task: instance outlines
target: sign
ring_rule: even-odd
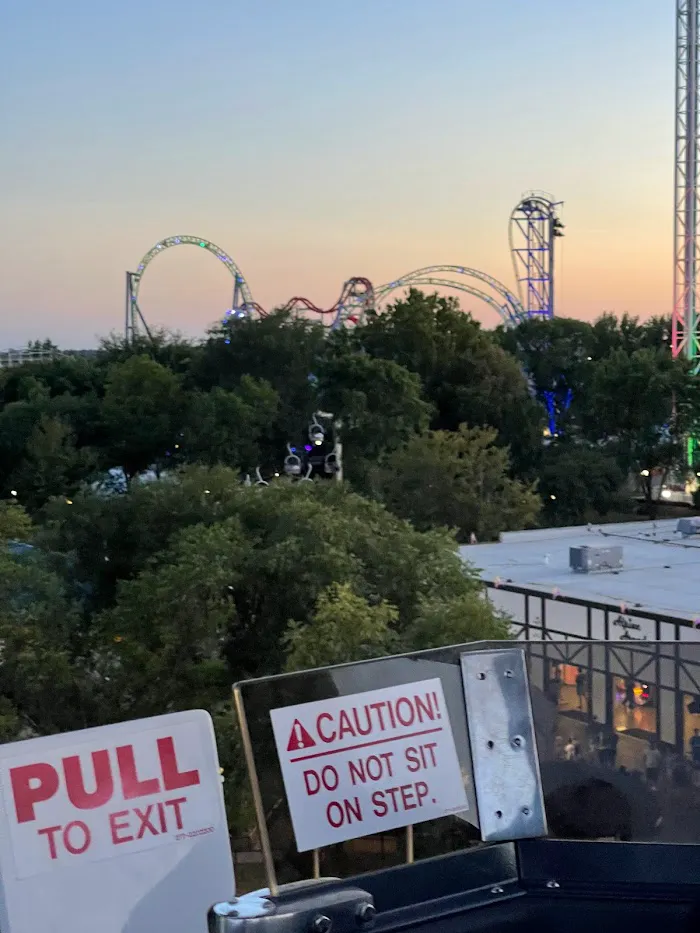
[[[441,817],[469,809],[466,794],[440,679],[434,679],[272,710],[271,719],[297,845],[300,852]]]
[[[235,885],[213,728],[207,712],[192,711],[0,746],[0,783],[3,807],[0,813],[0,928],[5,933],[28,933],[36,928],[36,904],[42,902],[42,927],[49,931],[79,933],[143,933],[150,928],[182,933],[206,930],[206,913],[212,902],[231,896]]]

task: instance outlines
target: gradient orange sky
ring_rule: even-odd
[[[124,275],[153,244],[166,236],[189,233],[208,238],[230,253],[241,267],[258,302],[270,308],[297,294],[330,306],[348,277],[361,274],[379,285],[421,266],[446,262],[478,268],[515,287],[507,238],[507,217],[526,189],[544,189],[564,201],[565,236],[558,258],[558,314],[592,319],[605,310],[645,315],[669,312],[671,304],[675,1],[671,0],[218,0],[123,0],[119,5],[75,0],[59,8],[50,0],[8,8],[0,35],[0,115],[3,143],[0,147],[0,348],[48,336],[64,347],[95,346],[97,336],[123,327]],[[158,257],[144,276],[139,303],[149,322],[199,335],[230,306],[231,282],[223,266],[203,251],[179,246]],[[490,326],[498,321],[474,299],[461,295],[462,304]]]

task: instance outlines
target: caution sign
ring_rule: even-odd
[[[440,679],[436,678],[412,684],[374,690],[353,695],[271,710],[271,718],[298,849],[300,852],[465,811],[469,807]]]

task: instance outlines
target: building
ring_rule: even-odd
[[[585,729],[596,723],[619,734],[619,763],[634,770],[642,770],[645,752],[651,742],[659,742],[673,755],[689,758],[692,738],[700,731],[700,534],[682,535],[676,520],[655,522],[546,529],[505,534],[499,543],[468,545],[460,549],[461,556],[479,569],[489,599],[513,621],[513,636],[527,644],[532,682],[551,696],[555,692],[560,712],[567,720],[561,727],[576,734],[579,724]],[[619,549],[598,572],[577,572],[571,565],[572,548]],[[609,651],[596,648],[595,641],[613,642]]]

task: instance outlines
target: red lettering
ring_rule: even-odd
[[[352,737],[356,737],[356,734],[354,730],[348,714],[345,710],[341,710],[339,717],[339,729],[338,738],[342,739],[347,735]]]
[[[332,801],[327,806],[326,815],[328,822],[333,828],[339,828],[345,821],[345,814],[340,804],[336,801]]]
[[[79,855],[86,851],[91,842],[91,835],[88,826],[82,821],[73,821],[67,824],[63,832],[63,842],[66,849],[71,855]],[[81,845],[74,845],[71,841],[70,835],[72,829],[78,829],[83,835],[83,840]]]
[[[55,795],[59,787],[59,776],[56,770],[50,765],[46,763],[38,763],[10,769],[10,776],[17,819],[19,823],[35,820],[35,804],[49,800]]]
[[[152,835],[158,835],[158,831],[152,824],[150,820],[150,815],[154,805],[149,805],[144,812],[138,808],[134,808],[134,812],[140,821],[140,826],[136,838],[137,840],[143,838],[146,830],[148,828]]]
[[[374,808],[373,813],[378,817],[382,817],[386,815],[388,811],[388,807],[384,799],[384,795],[382,791],[375,791],[370,798]]]
[[[303,772],[303,777],[307,796],[313,796],[319,792],[321,785],[318,775],[314,770],[307,770]],[[310,782],[313,778],[313,783]]]
[[[375,703],[369,704],[369,709],[376,711],[379,722],[379,727],[380,731],[385,731],[386,728],[383,716],[383,710],[387,705],[386,701],[379,701]],[[391,707],[389,706],[389,710],[391,713]]]
[[[371,796],[371,801],[374,808],[373,813],[378,817],[386,816],[389,811],[396,813],[402,810],[410,810],[423,806],[423,802],[428,795],[429,791],[427,783],[419,781],[414,784],[406,784],[375,791]]]
[[[200,778],[198,769],[185,772],[179,772],[173,737],[158,739],[157,744],[163,778],[164,790],[169,791],[199,784]]]
[[[129,830],[129,822],[118,822],[116,821],[128,816],[129,811],[127,810],[110,813],[108,818],[111,834],[112,843],[115,845],[128,842],[133,841],[133,835],[125,836],[119,836],[117,831],[124,830]]]
[[[52,826],[37,830],[37,835],[46,835],[48,842],[50,859],[54,860],[57,859],[57,852],[55,838],[55,834],[61,830],[61,825],[57,826]]]
[[[395,706],[396,717],[401,725],[405,727],[409,727],[415,722],[416,714],[415,709],[410,699],[406,697],[401,697],[396,701]],[[405,715],[402,717],[402,708],[406,710]]]
[[[86,810],[100,807],[111,799],[114,789],[108,750],[99,750],[92,753],[92,761],[95,777],[95,790],[89,794],[85,788],[85,783],[79,756],[70,756],[62,759],[67,792],[70,801],[77,809]]]
[[[159,802],[157,805],[159,817],[160,829],[160,833],[165,833],[167,828],[166,825],[165,812],[164,807],[162,802]]]
[[[137,774],[133,745],[117,747],[116,752],[124,797],[127,800],[160,792],[160,781],[156,778],[140,780]]]
[[[317,717],[316,730],[321,740],[325,743],[329,743],[336,740],[336,732],[334,731],[325,735],[321,728],[321,722],[330,721],[332,726],[333,720],[332,716],[328,713],[322,713]]]
[[[179,830],[183,828],[182,818],[181,816],[180,805],[187,802],[187,797],[181,797],[170,800],[164,801],[165,806],[172,806],[175,813],[176,823],[176,828]]]

